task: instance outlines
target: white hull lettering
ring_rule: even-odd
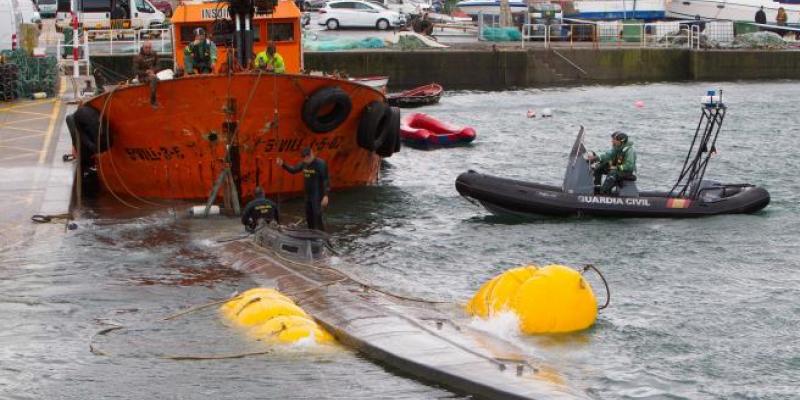
[[[623,198],[599,196],[578,196],[578,201],[582,203],[593,204],[616,205],[622,205],[644,207],[649,207],[651,206],[648,199],[636,198]]]

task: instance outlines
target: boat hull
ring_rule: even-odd
[[[403,117],[400,128],[400,135],[403,142],[410,146],[422,148],[445,147],[463,145],[473,142],[477,134],[473,128],[457,126],[438,120],[424,113],[413,113]]]
[[[470,171],[462,174],[456,179],[456,189],[461,195],[478,201],[490,211],[497,214],[566,216],[575,215],[579,216],[586,215],[610,217],[635,217],[688,218],[722,214],[752,213],[761,210],[769,204],[770,196],[764,188],[746,185],[736,185],[736,194],[713,201],[667,198],[666,193],[648,192],[641,192],[639,197],[623,197],[596,195],[580,195],[563,192],[560,187],[538,184],[486,175]]]
[[[564,17],[573,18],[595,20],[640,19],[645,20],[663,19],[665,16],[665,0],[641,0],[637,1],[611,0],[590,0],[586,1],[573,1],[574,12],[564,12]]]
[[[693,19],[698,15],[703,18],[717,19],[752,22],[757,11],[763,5],[768,23],[775,24],[778,7],[784,7],[788,17],[789,22],[799,21],[800,17],[800,4],[796,4],[767,1],[754,1],[748,0],[736,2],[732,2],[708,0],[671,0],[667,6],[667,17],[687,19]]]
[[[111,149],[96,155],[97,173],[106,189],[122,196],[165,199],[192,200],[207,199],[216,180],[225,167],[226,146],[235,144],[235,150],[231,152],[231,166],[240,195],[245,198],[251,197],[257,184],[269,195],[302,193],[303,187],[303,174],[290,175],[275,163],[279,157],[290,163],[300,162],[299,150],[309,146],[328,163],[332,189],[340,189],[371,184],[378,179],[380,157],[356,144],[356,134],[361,114],[368,103],[375,101],[385,102],[384,94],[365,85],[329,78],[298,75],[242,73],[230,77],[219,75],[192,76],[159,83],[157,89],[157,106],[151,106],[149,86],[140,85],[120,88],[93,98],[84,104],[99,111],[102,119],[107,121],[112,143]],[[352,108],[344,122],[329,133],[313,133],[302,119],[303,107],[307,97],[324,88],[336,87],[344,91],[350,99]],[[225,110],[228,96],[235,99],[236,109],[232,120],[240,122],[237,137],[229,142],[224,126],[227,116]]]

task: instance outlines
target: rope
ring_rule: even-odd
[[[53,219],[60,220],[68,220],[70,216],[69,214],[46,215],[36,214],[31,217],[32,221],[36,223],[50,223]]]
[[[590,269],[595,271],[600,277],[606,289],[606,300],[603,306],[598,307],[598,310],[602,310],[608,307],[610,300],[610,289],[608,284],[605,278],[601,272],[598,268],[591,264],[587,264],[583,269],[581,273],[582,275]]]
[[[106,179],[104,170],[102,162],[97,161],[98,172],[100,173],[101,179],[105,184],[106,187],[115,199],[130,208],[137,209],[141,208],[129,203],[116,194],[114,190],[108,184]],[[103,118],[106,111],[112,95],[116,90],[116,88],[113,88],[106,97],[100,114],[97,144],[100,145],[100,136],[102,131],[103,125]]]
[[[273,351],[269,350],[264,351],[243,353],[230,354],[216,355],[168,355],[159,357],[159,358],[180,361],[214,360],[228,359],[245,358],[245,357],[263,355],[269,354]]]
[[[356,279],[340,270],[330,267],[322,267],[289,259],[270,249],[262,248],[262,249],[270,251],[272,255],[286,262],[310,268],[321,271],[329,272],[333,272],[339,275],[343,278],[341,281],[349,280],[367,289],[392,297],[403,300],[432,304],[447,304],[452,303],[448,301],[432,300],[428,300],[414,297],[399,295],[383,289],[380,289]]]
[[[230,298],[225,299],[203,304],[201,305],[193,306],[180,312],[173,314],[162,319],[163,321],[167,321],[176,319],[183,316],[208,308],[212,306],[240,299],[243,296],[237,295]]]

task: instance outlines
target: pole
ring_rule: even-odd
[[[79,56],[78,39],[79,41],[78,32],[78,28],[79,26],[77,14],[75,11],[71,11],[72,20],[73,38],[72,42],[73,48],[73,77],[78,79],[79,75]]]

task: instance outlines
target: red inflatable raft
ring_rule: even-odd
[[[471,127],[462,127],[443,122],[423,113],[413,113],[403,117],[401,121],[400,132],[400,136],[405,143],[412,146],[425,147],[451,146],[470,143],[476,138],[476,131]]]

